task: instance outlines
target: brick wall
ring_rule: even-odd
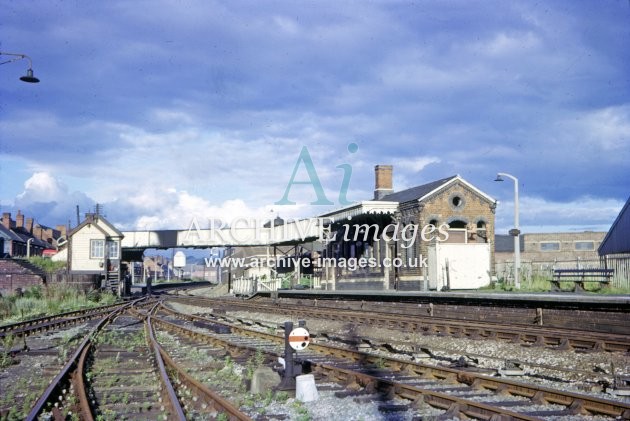
[[[444,223],[448,224],[454,221],[464,221],[468,230],[468,242],[485,242],[494,243],[494,227],[495,217],[493,204],[463,184],[457,182],[434,196],[425,200],[418,209],[414,222],[422,227],[429,224],[433,221],[439,226]],[[424,256],[428,255],[428,242],[420,242],[417,252]],[[482,222],[485,229],[485,238],[477,235],[477,222]],[[491,268],[493,265],[493,257],[491,257]]]
[[[25,267],[18,261],[11,259],[0,259],[0,294],[5,295],[12,293],[18,288],[24,289],[30,286],[36,285],[40,285],[44,283],[44,275],[40,273],[36,273],[31,269]]]
[[[538,233],[522,234],[524,247],[521,250],[521,261],[543,262],[588,260],[598,260],[599,256],[597,250],[607,232],[580,232],[568,233]],[[512,262],[514,254],[511,250],[510,252],[500,252],[496,253],[496,263]]]

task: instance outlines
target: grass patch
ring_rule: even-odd
[[[32,286],[26,289],[22,297],[15,295],[10,295],[6,297],[0,297],[0,324],[6,324],[18,322],[33,318],[87,308],[106,305],[115,303],[117,299],[112,293],[86,293],[72,286],[65,284],[54,284],[47,286]]]
[[[40,256],[34,256],[28,258],[29,263],[33,264],[41,269],[46,272],[53,272],[57,271],[66,267],[66,262],[60,261],[53,261],[49,258],[47,258]]]
[[[485,292],[499,291],[522,292],[551,292],[551,284],[549,280],[553,276],[537,275],[533,275],[521,281],[521,288],[515,289],[513,285],[507,285],[501,280],[479,289]],[[584,287],[586,292],[606,295],[621,294],[630,294],[630,288],[620,288],[606,285],[596,281],[590,282],[585,280]],[[560,282],[561,289],[567,291],[572,291],[575,286],[575,282]]]

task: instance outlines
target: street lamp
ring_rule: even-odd
[[[505,180],[501,177],[508,177],[514,181],[514,228],[509,231],[509,234],[514,237],[514,284],[515,288],[520,288],[519,270],[520,266],[520,244],[519,215],[518,192],[518,179],[510,174],[504,173],[498,173],[495,181],[501,182]]]
[[[30,258],[31,253],[31,242],[35,239],[33,238],[29,238],[27,241],[27,259]]]
[[[4,52],[0,52],[0,55],[12,56],[14,58],[1,62],[0,61],[0,65],[10,63],[19,60],[23,59],[27,59],[29,63],[29,67],[25,76],[20,77],[20,80],[30,83],[37,83],[41,81],[34,76],[32,68],[32,62],[29,56],[22,54],[10,53]]]

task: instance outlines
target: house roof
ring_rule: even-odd
[[[598,252],[599,256],[613,254],[630,253],[630,196],[625,204],[598,248]]]
[[[0,224],[0,238],[2,238],[6,240],[22,242],[26,242],[21,237],[11,230],[7,229],[4,225]]]
[[[453,184],[458,181],[465,185],[490,202],[494,202],[496,200],[481,191],[465,180],[459,175],[453,175],[455,176],[448,177],[425,184],[383,196],[379,201],[388,201],[401,203],[416,200],[422,200],[426,198],[449,185]]]
[[[35,237],[24,228],[17,228],[12,230],[15,235],[19,236],[24,243],[27,243],[32,238],[32,244],[36,246],[41,247],[45,249],[53,247],[47,242],[42,240]]]
[[[107,227],[111,230],[118,236],[122,238],[124,235],[113,225],[102,216],[100,215],[93,215],[92,217],[88,217],[76,227],[69,232],[69,237],[73,235],[84,227],[90,224],[94,224],[102,233],[109,237],[109,233],[103,229],[100,225],[103,225]]]

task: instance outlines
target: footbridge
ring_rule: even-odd
[[[149,248],[165,249],[181,247],[196,248],[264,246],[297,244],[325,239],[330,222],[329,218],[311,218],[287,222],[277,226],[260,223],[254,220],[243,219],[229,227],[219,226],[212,226],[202,229],[194,221],[187,230],[164,230],[124,231],[121,246],[123,250],[143,250]]]

